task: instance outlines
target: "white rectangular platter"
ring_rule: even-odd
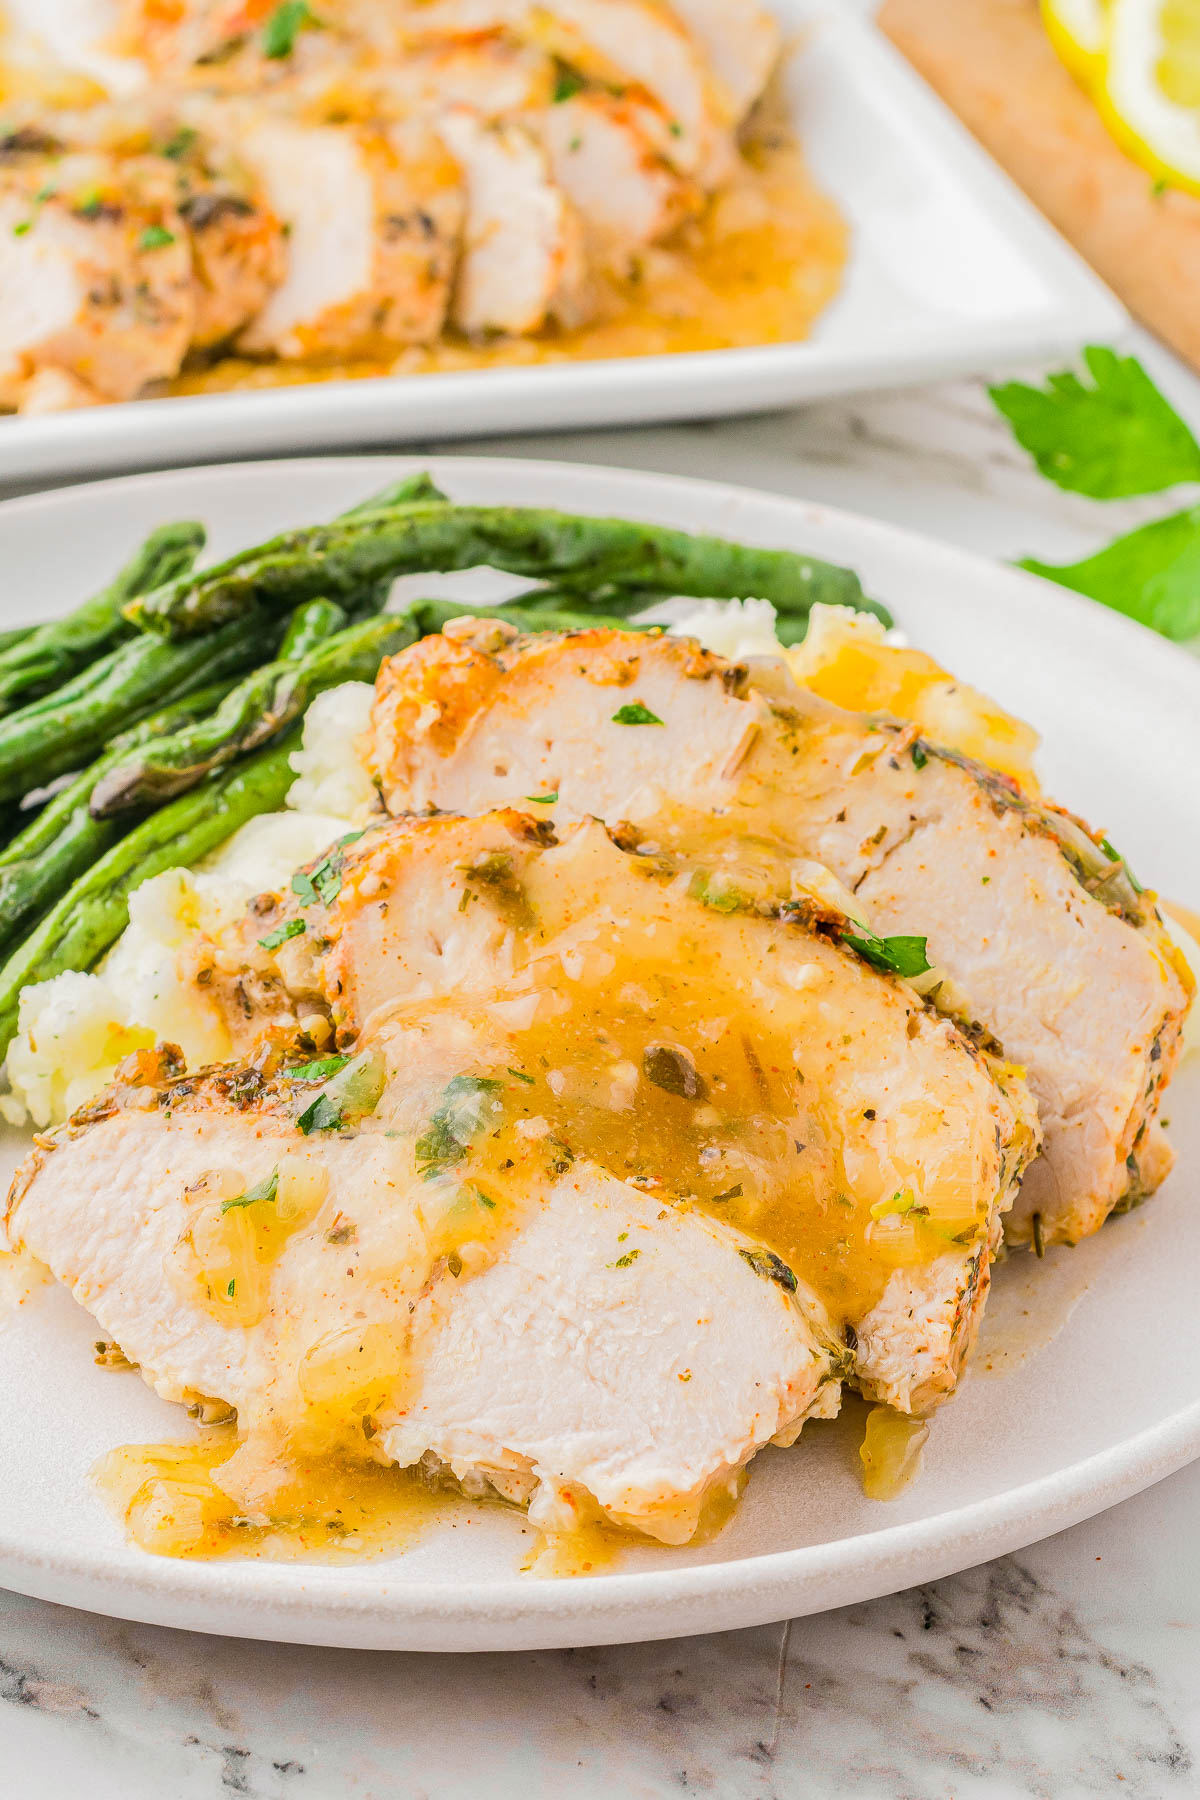
[[[851,224],[852,254],[844,288],[807,342],[614,361],[323,382],[273,390],[146,400],[31,418],[0,418],[0,483],[26,483],[68,474],[343,446],[380,445],[518,431],[639,423],[765,411],[830,395],[994,369],[1008,363],[1068,354],[1085,342],[1109,339],[1127,323],[1120,305],[999,172],[873,27],[835,0],[775,0],[793,47],[787,70],[788,99],[811,169]]]

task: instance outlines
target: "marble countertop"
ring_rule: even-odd
[[[17,1800],[48,1800],[83,1791],[90,1800],[203,1800],[229,1794],[276,1800],[652,1800],[687,1794],[730,1800],[1060,1800],[1119,1794],[1157,1800],[1200,1793],[1200,1464],[1108,1514],[1019,1554],[922,1589],[790,1625],[641,1646],[472,1658],[347,1653],[216,1639],[115,1622],[0,1593],[0,1792]],[[730,480],[850,507],[997,557],[1075,555],[1154,512],[1159,502],[1100,507],[1061,495],[1030,471],[976,382],[838,402],[754,420],[462,446],[528,456],[555,456]],[[1178,404],[1200,421],[1200,385],[1148,345],[1139,348]]]

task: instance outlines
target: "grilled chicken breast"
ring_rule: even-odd
[[[550,1529],[590,1508],[670,1543],[690,1537],[705,1503],[770,1439],[792,1440],[811,1411],[837,1411],[837,1348],[814,1297],[761,1275],[752,1243],[723,1222],[677,1210],[565,1152],[538,1129],[522,1083],[504,1072],[488,1028],[433,1014],[396,1022],[374,1042],[376,1111],[340,1128],[309,1126],[314,1085],[250,1067],[182,1080],[144,1053],[127,1082],[40,1145],[12,1191],[8,1232],[46,1261],[165,1398],[237,1407],[242,1444],[195,1506],[197,1533],[236,1516],[265,1527],[293,1508],[299,1465],[329,1453],[444,1465],[475,1490],[486,1484],[523,1503]],[[487,1192],[466,1182],[480,1160],[471,1145],[486,1123]]]
[[[341,1042],[355,1042],[414,999],[483,1006],[506,1033],[506,1066],[550,1071],[528,1083],[550,1106],[556,1135],[593,1161],[676,1203],[696,1204],[754,1236],[819,1295],[838,1328],[861,1345],[850,1365],[864,1390],[905,1410],[923,1410],[951,1391],[972,1340],[987,1286],[989,1253],[1038,1137],[1021,1079],[990,1061],[905,985],[880,976],[843,943],[846,918],[801,885],[816,872],[758,839],[723,841],[704,861],[620,850],[595,821],[577,827],[557,846],[548,825],[506,812],[476,820],[400,821],[323,858],[289,896],[261,896],[239,930],[194,952],[199,987],[224,1004],[231,1030],[247,1050],[264,1031],[310,1031],[325,1006]]]
[[[556,822],[594,815],[613,821],[661,816],[665,799],[720,819],[728,829],[768,833],[828,866],[853,894],[877,932],[926,935],[930,959],[946,976],[942,1001],[991,1033],[1027,1072],[1045,1130],[1045,1146],[1005,1227],[1011,1242],[1075,1241],[1158,1184],[1170,1161],[1156,1121],[1160,1093],[1173,1067],[1192,985],[1150,902],[1079,822],[1056,807],[1032,803],[1010,780],[921,740],[913,727],[847,713],[792,685],[778,669],[756,681],[686,640],[597,631],[552,641],[530,640],[493,654],[465,640],[427,639],[385,666],[379,681],[370,763],[393,812],[483,811],[530,794],[554,792]],[[655,723],[622,724],[617,714],[635,701]]]
[[[195,313],[190,246],[177,206],[171,163],[152,157],[117,159],[97,151],[43,156],[12,154],[0,159],[0,404],[22,408],[37,378],[50,372],[94,397],[120,401],[177,370],[193,333]]]
[[[311,126],[280,117],[250,124],[239,141],[243,157],[262,183],[271,206],[288,227],[286,275],[241,338],[241,348],[293,358],[377,353],[389,345],[426,342],[436,337],[445,321],[463,217],[463,195],[457,166],[432,130],[417,123],[385,131],[359,126]]]
[[[551,180],[546,154],[531,133],[518,124],[489,119],[461,106],[447,109],[438,120],[442,139],[461,167],[467,187],[465,234],[453,301],[453,320],[466,334],[533,332],[550,317],[569,324],[582,322],[588,310],[583,240],[579,221],[564,193]]]
[[[581,93],[544,109],[539,118],[539,128],[549,156],[551,174],[582,220],[589,247],[599,263],[627,266],[630,253],[667,235],[701,204],[701,190],[673,170],[647,118],[647,108],[607,94]]]

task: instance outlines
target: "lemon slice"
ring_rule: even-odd
[[[1200,194],[1200,0],[1110,0],[1108,11],[1108,40],[1104,79],[1095,96],[1111,130],[1128,153],[1162,179]]]
[[[1041,0],[1041,10],[1048,35],[1061,59],[1081,83],[1090,89],[1102,79],[1107,27],[1105,0]]]

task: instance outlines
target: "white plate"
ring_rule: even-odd
[[[254,454],[764,411],[829,394],[914,382],[1063,354],[1118,334],[1128,321],[1119,304],[1035,212],[878,33],[831,0],[776,0],[776,10],[802,47],[790,62],[789,90],[796,122],[816,178],[837,201],[853,230],[853,255],[846,286],[808,341],[799,344],[639,359],[324,383],[277,390],[144,401],[29,419],[0,418],[0,482]]]
[[[1180,1166],[1155,1201],[1075,1251],[1054,1251],[1041,1266],[1025,1255],[1000,1271],[980,1353],[959,1397],[934,1421],[922,1476],[890,1505],[867,1502],[857,1477],[852,1423],[808,1426],[797,1449],[760,1456],[738,1517],[715,1543],[694,1551],[631,1550],[616,1571],[587,1580],[537,1581],[516,1572],[528,1544],[517,1516],[484,1510],[461,1514],[394,1560],[339,1567],[157,1560],[128,1547],[86,1478],[95,1458],[119,1442],[181,1437],[185,1421],[133,1377],[96,1370],[89,1351],[95,1328],[62,1290],[46,1290],[0,1329],[0,1582],[43,1598],[149,1621],[224,1633],[374,1648],[489,1650],[590,1644],[731,1628],[856,1601],[939,1576],[1043,1537],[1133,1493],[1200,1454],[1200,1313],[1194,1294],[1200,1255],[1200,1058],[1191,1058],[1168,1099]],[[1046,735],[1044,767],[1051,789],[1103,824],[1145,875],[1177,898],[1200,897],[1200,667],[1159,639],[1070,593],[865,519],[730,487],[585,467],[466,458],[435,461],[433,471],[455,497],[624,514],[815,552],[854,564],[918,643],[1031,719]],[[217,553],[347,506],[402,469],[399,461],[360,458],[220,467],[132,478],[10,502],[0,508],[0,564],[6,572],[0,627],[27,612],[31,595],[49,611],[80,597],[150,525],[188,514],[208,521]]]

